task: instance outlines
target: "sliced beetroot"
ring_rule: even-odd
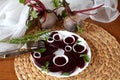
[[[53,44],[49,43],[46,42],[45,45],[46,51],[50,53],[51,54],[57,50],[59,48],[57,47]]]
[[[62,71],[64,72],[71,73],[75,71],[73,70],[75,70],[77,65],[76,61],[72,56],[68,55],[67,55],[69,59],[69,61],[64,67]]]
[[[55,65],[51,66],[47,68],[52,72],[58,72],[62,70],[62,67],[59,67]]]
[[[72,52],[66,53],[64,54],[71,56],[73,59],[74,57],[75,62],[76,60],[77,66],[79,63],[78,59],[79,61],[79,56],[81,56],[77,53],[74,53],[72,50]]]
[[[54,54],[52,53],[51,52],[46,50],[45,52],[41,53],[41,57],[45,57],[46,56]]]
[[[74,43],[68,45],[72,46],[77,42],[78,38],[77,36],[73,35],[71,36],[73,36],[75,40]]]
[[[54,41],[55,40],[51,37],[49,37],[47,41],[49,43],[53,43]]]
[[[52,38],[56,41],[60,41],[61,40],[61,36],[60,35],[56,33],[57,34],[54,34]]]
[[[75,39],[74,36],[66,36],[65,38],[64,36],[63,42],[66,44],[74,44],[75,43]]]
[[[74,35],[71,35],[75,38],[75,43],[78,39],[78,37]]]
[[[35,61],[40,59],[41,58],[36,58],[32,55],[34,55],[34,52],[31,52],[31,54],[32,56]]]
[[[65,64],[66,63],[66,59],[63,57],[57,57],[55,60],[55,64],[57,65],[61,65],[60,66]]]
[[[65,43],[66,42],[70,44],[73,43],[73,39],[70,37],[69,37],[65,39]]]
[[[48,61],[49,62],[49,66],[53,65],[53,61],[52,60],[55,55],[47,55],[49,56],[42,57],[39,59],[35,59],[37,63],[41,65],[42,66],[43,66],[46,64],[44,63]]]
[[[72,47],[70,45],[66,45],[64,49],[66,53],[67,52],[72,52]]]
[[[85,66],[85,62],[84,58],[80,57],[78,61],[79,61],[79,63],[78,67],[83,68]]]
[[[74,52],[82,53],[85,49],[85,47],[83,45],[75,44],[73,47]]]
[[[60,45],[60,42],[62,41],[53,41],[55,42],[51,43],[53,45],[58,49]]]
[[[88,52],[87,48],[85,51],[80,54],[87,54]]]
[[[60,43],[59,41],[60,45],[59,43],[59,48],[64,49],[65,45],[62,40]]]
[[[52,43],[50,44],[53,45],[58,49],[59,48],[65,49],[64,48],[66,44],[64,44],[62,40],[60,41],[55,41]]]
[[[38,67],[41,67],[41,63],[40,65],[35,59],[34,62]]]

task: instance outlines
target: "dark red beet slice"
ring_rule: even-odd
[[[87,48],[85,51],[80,54],[87,54],[88,52]]]
[[[65,42],[69,44],[73,44],[74,39],[73,38],[68,36],[68,37],[65,38]]]
[[[62,42],[64,41],[61,41],[59,45],[60,48],[64,49],[66,45]]]
[[[55,46],[57,48],[64,48],[65,45],[67,45],[63,43],[63,40],[59,40],[61,41],[55,41],[52,43],[51,44]]]
[[[44,63],[48,61],[49,62],[49,66],[53,65],[53,61],[52,61],[54,56],[56,55],[47,55],[49,56],[42,57],[38,59],[34,59],[36,60],[36,63],[41,64],[39,65],[43,66],[46,64]]]
[[[60,41],[61,38],[60,38],[59,34],[55,34],[54,33],[53,38],[55,41]]]
[[[57,72],[62,70],[62,67],[59,67],[55,65],[51,66],[48,68],[51,72]]]
[[[60,41],[55,41],[52,43],[50,44],[53,45],[58,49],[60,44]]]
[[[85,62],[84,58],[79,57],[81,58],[79,58],[79,63],[78,67],[83,68],[85,66]]]
[[[40,65],[34,58],[34,63],[39,67],[41,67],[41,63]]]
[[[75,43],[78,39],[78,37],[74,35],[71,35],[75,38]]]
[[[73,35],[72,35],[75,39],[74,43],[72,44],[68,44],[71,46],[72,46],[77,42],[78,38],[77,36]]]
[[[34,52],[31,52],[32,57],[35,61],[41,59],[39,58],[34,58],[34,55],[33,57]]]
[[[84,46],[80,45],[79,46],[78,44],[74,46],[74,48],[76,52],[80,52],[84,50],[85,49]]]
[[[59,32],[52,32],[50,35],[50,37],[53,37],[54,33],[55,34]]]
[[[79,62],[78,59],[79,61],[79,55],[80,57],[79,53],[75,53],[72,51],[68,53],[65,53],[65,54],[70,56],[75,59],[75,60],[78,66]]]
[[[73,70],[75,70],[77,65],[76,61],[73,57],[68,54],[67,55],[69,59],[69,62],[65,65],[62,71],[64,72],[71,73],[75,71]]]
[[[49,52],[48,55],[51,54],[53,54],[58,48],[54,45],[50,43],[47,43],[46,41],[45,45],[46,51]]]

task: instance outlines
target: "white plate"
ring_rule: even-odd
[[[65,31],[57,31],[58,33],[64,36],[74,35],[78,37],[78,41],[79,40],[87,46],[88,53],[86,54],[88,55],[90,59],[88,63],[87,61],[85,65],[82,69],[78,67],[77,67],[74,72],[69,75],[70,76],[63,75],[62,76],[60,72],[52,72],[46,73],[48,72],[42,71],[43,70],[35,64],[32,56],[31,55],[31,59],[35,66],[41,71],[43,72],[41,73],[44,73],[51,76],[62,78],[67,77],[74,76],[78,74],[83,71],[83,70],[87,68],[88,64],[90,63],[91,57],[91,52],[90,48],[87,43],[83,38],[76,34],[71,32]]]

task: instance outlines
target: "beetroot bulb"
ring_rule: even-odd
[[[76,25],[77,27],[77,25],[80,26],[82,25],[82,21],[79,15],[73,15],[75,16],[66,17],[64,20],[64,24],[63,24],[66,30],[71,31],[76,31],[77,29]]]
[[[46,20],[42,25],[42,28],[45,29],[49,29],[53,27],[56,23],[58,19],[56,15],[52,12],[51,13],[47,13]]]
[[[30,25],[27,27],[33,27],[37,26],[41,29],[48,29],[54,26],[57,21],[58,20],[56,15],[53,10],[48,9],[44,4],[45,3],[43,3],[39,0],[33,0],[35,1],[30,0],[26,0],[26,3],[25,4],[29,5],[30,9],[29,10],[29,16],[26,23],[28,24],[26,25]]]

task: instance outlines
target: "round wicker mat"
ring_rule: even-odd
[[[14,63],[16,74],[19,80],[120,80],[120,45],[112,35],[111,35],[106,31],[100,27],[91,23],[85,22],[84,23],[84,32],[82,33],[76,33],[82,36],[88,43],[91,49],[92,53],[92,57],[91,62],[87,68],[82,72],[76,76],[68,78],[58,78],[49,76],[42,73],[38,70],[30,60],[30,55],[29,53],[27,54],[16,57]]]

